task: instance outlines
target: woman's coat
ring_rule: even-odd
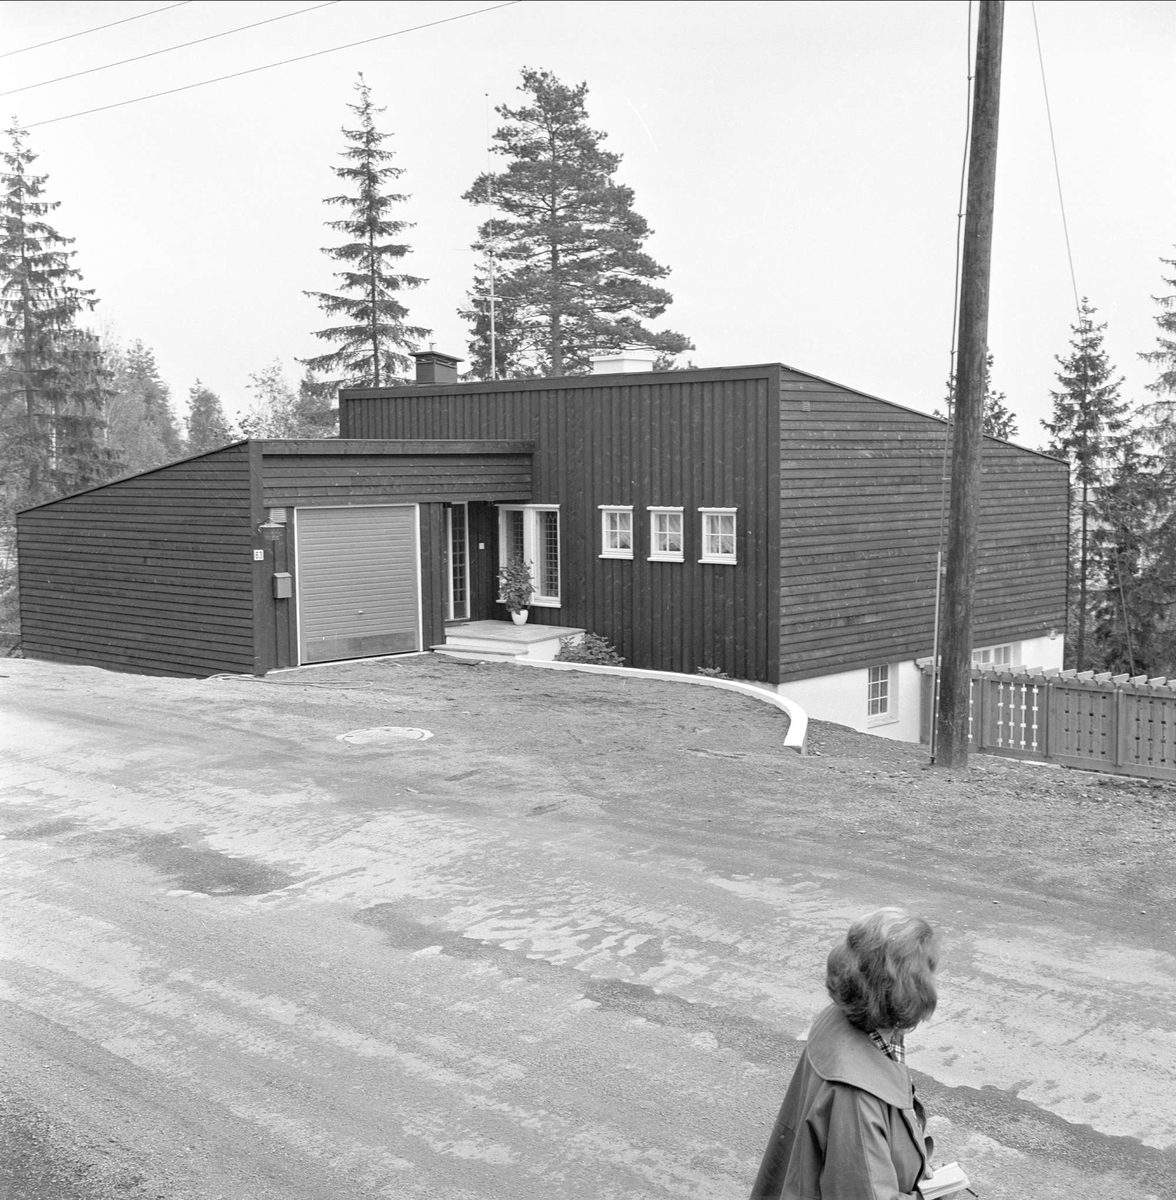
[[[883,1054],[863,1031],[854,1028],[836,1006],[830,1006],[814,1022],[804,1051],[783,1102],[751,1194],[751,1200],[915,1200],[918,1180],[928,1174],[932,1140],[924,1137],[924,1112],[914,1093],[907,1067]]]

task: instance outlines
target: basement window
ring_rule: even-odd
[[[633,559],[633,513],[632,506],[607,506],[600,506],[602,526],[602,543],[601,558],[610,558]]]
[[[683,507],[670,507],[650,506],[648,510],[650,514],[650,553],[648,557],[650,561],[663,561],[680,562],[684,561],[683,519]]]
[[[974,649],[972,653],[972,662],[977,665],[990,664],[994,665],[1009,664],[1014,663],[1014,652],[1012,644],[1006,644],[997,646]]]
[[[881,724],[896,718],[891,692],[891,675],[889,663],[868,668],[867,713],[867,724]]]
[[[560,555],[559,510],[557,505],[500,505],[500,566],[519,556],[530,566],[535,593],[530,604],[542,607],[560,607]]]

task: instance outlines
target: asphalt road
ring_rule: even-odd
[[[932,853],[887,826],[847,830],[812,818],[813,807],[849,805],[859,783],[780,748],[781,714],[752,700],[702,689],[407,659],[330,667],[256,680],[161,680],[27,661],[0,662],[5,738],[1,1130],[9,1150],[0,1181],[5,1200],[341,1200],[425,1197],[435,1200],[735,1200],[746,1195],[806,1026],[822,1004],[823,956],[851,918],[884,902],[911,903],[945,930],[941,1011],[909,1040],[911,1064],[944,1160],[960,1159],[984,1200],[1176,1198],[1176,964],[1170,930],[1102,897],[1048,895],[1034,884],[962,877],[951,845]],[[430,731],[427,740],[362,732],[389,726]]]

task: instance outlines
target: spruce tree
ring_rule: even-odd
[[[1095,515],[1091,504],[1101,486],[1109,483],[1116,458],[1120,456],[1127,427],[1127,405],[1120,399],[1121,376],[1117,377],[1103,346],[1105,323],[1096,325],[1092,319],[1097,310],[1083,297],[1077,322],[1072,326],[1071,352],[1064,358],[1057,356],[1060,390],[1050,393],[1053,404],[1052,420],[1042,422],[1050,437],[1049,452],[1070,462],[1072,487],[1077,511],[1072,511],[1072,551],[1070,557],[1070,607],[1068,623],[1077,669],[1086,669],[1090,610],[1089,595],[1092,586],[1091,529]]]
[[[1146,385],[1156,398],[1143,406],[1143,438],[1155,459],[1156,487],[1162,499],[1153,524],[1143,576],[1148,589],[1158,597],[1161,613],[1157,621],[1153,673],[1176,676],[1176,259],[1160,259],[1164,266],[1173,269],[1173,275],[1163,274],[1163,281],[1174,292],[1153,298],[1161,309],[1155,318],[1158,329],[1156,348],[1139,356],[1159,369],[1155,381]]]
[[[198,379],[189,392],[189,411],[187,421],[187,449],[189,454],[200,454],[228,445],[236,439],[236,434],[226,416],[220,398]]]
[[[60,203],[45,199],[46,176],[30,171],[36,156],[27,146],[25,131],[15,127],[8,130],[9,147],[3,153],[0,206],[5,224],[0,239],[0,469],[5,485],[0,525],[9,528],[14,510],[99,483],[117,471],[117,463],[104,444],[105,410],[110,397],[110,379],[97,338],[77,325],[77,319],[95,306],[92,290],[80,288],[81,273],[71,264],[76,252],[68,249],[73,240],[62,236],[44,220]]]
[[[651,232],[646,220],[633,210],[634,192],[614,179],[622,156],[602,149],[603,133],[589,127],[585,104],[587,85],[565,86],[549,72],[524,68],[520,90],[527,98],[521,107],[498,106],[496,111],[507,123],[495,131],[493,151],[508,160],[505,171],[481,174],[463,197],[472,203],[489,206],[495,214],[480,226],[478,250],[490,249],[501,269],[496,291],[513,309],[521,348],[516,372],[554,376],[585,372],[591,353],[641,344],[672,355],[693,347],[686,337],[676,332],[653,332],[642,323],[660,316],[673,300],[669,292],[653,283],[669,274],[642,249]],[[472,353],[476,362],[488,356],[484,350]]]
[[[375,117],[385,109],[375,107],[362,73],[356,86],[360,101],[347,107],[357,116],[358,128],[342,130],[348,144],[341,153],[347,164],[331,168],[351,191],[326,198],[325,203],[349,210],[346,218],[327,222],[328,227],[348,237],[342,245],[322,249],[324,254],[344,267],[334,274],[341,283],[340,293],[306,292],[330,316],[341,321],[313,334],[336,347],[327,353],[300,361],[312,371],[329,377],[321,382],[332,390],[342,386],[384,386],[392,384],[411,366],[408,355],[431,331],[405,323],[409,311],[398,299],[399,292],[419,286],[425,280],[394,270],[411,249],[399,239],[412,223],[393,219],[390,211],[408,197],[385,189],[403,174],[403,169],[390,164],[395,155],[382,144],[390,137],[376,128]]]
[[[135,472],[151,469],[182,456],[184,447],[176,418],[171,406],[169,389],[160,376],[153,352],[137,339],[126,351],[108,347],[107,358],[112,370],[112,395],[107,408],[108,444],[121,460],[126,471]]]
[[[1164,618],[1176,580],[1171,559],[1158,564],[1155,551],[1157,528],[1162,525],[1168,503],[1152,456],[1138,428],[1129,426],[1118,440],[1102,483],[1092,499],[1091,560],[1098,586],[1094,589],[1092,666],[1118,674],[1165,674]]]
[[[992,352],[987,351],[985,366],[985,395],[983,413],[983,431],[985,435],[1008,441],[1017,436],[1017,427],[1015,415],[1007,405],[1007,395],[1002,391],[996,391],[991,385],[994,360]],[[942,420],[950,420],[954,403],[955,378],[948,378],[945,402],[946,412],[936,409],[932,415]]]
[[[1157,349],[1139,354],[1141,359],[1159,366],[1159,375],[1156,381],[1148,386],[1151,391],[1176,398],[1176,292],[1170,295],[1153,297],[1162,311],[1154,318],[1160,330],[1157,336]],[[1171,278],[1163,276],[1163,283],[1176,290],[1176,274]],[[1176,259],[1160,259],[1162,263],[1176,272]]]

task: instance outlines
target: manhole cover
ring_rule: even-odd
[[[384,726],[348,732],[338,736],[337,740],[359,745],[388,743],[400,740],[426,740],[434,737],[431,732],[420,728]]]

